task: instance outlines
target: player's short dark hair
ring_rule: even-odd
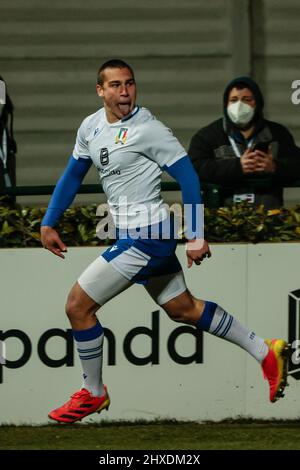
[[[103,85],[103,73],[105,69],[110,68],[117,68],[121,69],[125,68],[129,69],[134,79],[134,73],[132,67],[124,61],[120,59],[112,59],[108,61],[107,61],[99,68],[97,76],[97,81],[98,85]]]

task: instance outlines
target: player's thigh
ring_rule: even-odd
[[[159,276],[155,276],[151,277],[145,287],[149,294],[157,304],[163,306],[173,299],[179,296],[188,290],[187,289],[184,277],[182,270],[174,273],[172,273]]]
[[[120,293],[132,285],[132,282],[120,273],[107,261],[101,256],[100,256],[90,264],[78,279],[78,284],[88,297],[100,306],[101,306]]]

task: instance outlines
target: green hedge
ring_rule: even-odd
[[[300,241],[300,206],[293,208],[267,211],[262,207],[255,209],[250,205],[244,203],[229,208],[205,209],[205,217],[206,239],[211,242],[250,242],[254,243],[263,242]],[[45,212],[45,208],[31,208],[19,206],[11,208],[0,204],[0,247],[40,247],[39,229],[41,220]],[[97,204],[69,209],[63,216],[57,229],[65,243],[69,246],[96,246],[100,244],[95,232],[96,226],[100,219],[96,215]],[[109,244],[110,240],[106,240],[105,244]]]

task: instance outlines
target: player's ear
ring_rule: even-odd
[[[103,97],[103,87],[101,85],[97,84],[96,87],[96,89],[98,96]]]

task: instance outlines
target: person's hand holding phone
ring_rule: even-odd
[[[255,156],[255,152],[252,149],[248,148],[243,154],[240,159],[243,173],[246,175],[255,172],[256,166]]]
[[[255,163],[255,172],[260,173],[264,172],[268,173],[272,173],[275,171],[276,167],[273,157],[272,152],[271,145],[266,143],[257,143],[254,148],[253,151],[255,155],[254,159]]]

